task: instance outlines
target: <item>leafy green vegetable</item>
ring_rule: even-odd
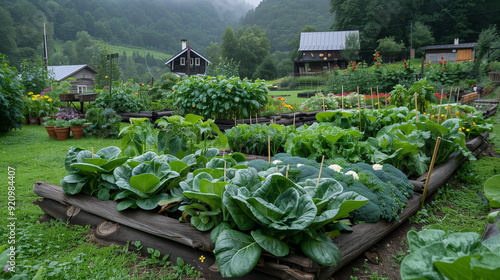
[[[499,208],[500,206],[500,175],[495,175],[486,180],[484,184],[484,193],[485,195],[488,199],[492,208]]]

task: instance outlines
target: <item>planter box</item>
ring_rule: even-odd
[[[50,216],[79,225],[89,225],[95,229],[93,239],[104,245],[115,244],[126,245],[128,241],[140,240],[144,247],[151,247],[157,249],[163,254],[169,254],[173,257],[179,256],[192,265],[208,279],[222,279],[215,262],[215,257],[211,252],[215,246],[210,239],[209,232],[200,232],[189,224],[180,222],[176,219],[157,214],[153,211],[135,210],[130,209],[122,212],[116,211],[117,202],[111,200],[102,201],[95,197],[82,194],[72,196],[63,194],[61,187],[44,182],[36,182],[33,188],[35,193],[44,198],[38,201],[39,207]],[[399,226],[420,209],[422,197],[421,193],[415,193],[413,197],[408,200],[408,206],[399,215],[399,222],[390,222],[383,220],[376,223],[365,223],[352,226],[353,232],[349,233],[342,233],[340,237],[333,240],[343,255],[336,267],[320,266],[308,258],[294,253],[280,259],[264,252],[255,270],[240,279],[319,279],[324,280],[328,279],[337,271],[373,246]],[[449,178],[465,159],[463,156],[457,156],[447,162],[435,167],[429,183],[428,197],[440,187],[444,185]],[[468,142],[468,147],[476,152],[483,146],[488,135],[484,134]],[[421,178],[411,183],[423,185]],[[199,261],[203,254],[205,262]]]

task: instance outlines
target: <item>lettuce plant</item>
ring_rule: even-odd
[[[471,232],[447,233],[441,230],[433,229],[429,229],[418,232],[412,230],[407,233],[410,253],[401,263],[401,276],[402,280],[419,279],[442,280],[449,279],[497,279],[500,272],[500,237],[497,236],[481,242],[479,234]]]
[[[305,255],[322,265],[334,266],[340,258],[340,252],[331,239],[320,230],[325,226],[348,216],[350,212],[364,205],[367,199],[353,192],[342,193],[342,185],[333,179],[322,179],[317,186],[317,180],[308,180],[299,185],[278,173],[270,175],[262,181],[254,169],[250,168],[246,170],[238,170],[234,179],[229,182],[223,195],[222,202],[227,209],[232,220],[240,231],[250,231],[250,235],[235,230],[227,223],[221,223],[213,231],[211,237],[216,244],[214,252],[221,274],[225,277],[240,277],[251,271],[256,264],[263,249],[277,256],[284,256],[288,254],[290,246],[294,245],[302,250]]]

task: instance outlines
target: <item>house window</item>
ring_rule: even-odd
[[[195,64],[196,66],[200,66],[200,58],[195,58]]]
[[[180,60],[180,65],[183,66],[186,64],[186,58],[185,57],[181,57]]]
[[[193,66],[194,64],[194,59],[192,58],[190,58],[190,66]]]
[[[77,85],[77,92],[79,93],[83,93],[87,91],[87,86],[85,85]]]

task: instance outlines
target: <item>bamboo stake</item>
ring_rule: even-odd
[[[288,163],[286,173],[286,178],[288,178],[289,166],[290,166]]]
[[[423,192],[421,204],[423,207],[428,189],[429,182],[432,172],[437,155],[441,139],[441,137],[438,137],[436,143],[431,161],[430,167],[427,176],[427,178],[425,182],[424,192]]]
[[[234,125],[236,128],[237,124],[237,120],[235,115],[234,119],[235,125]]]
[[[252,125],[252,116],[250,115],[249,117],[250,125]]]
[[[359,122],[360,122],[359,126],[360,132],[362,131],[361,118],[361,109],[360,104],[359,89],[359,85],[357,88],[358,103],[359,117]]]
[[[344,93],[344,86],[342,85],[341,99],[342,103],[342,110],[344,110],[344,97],[343,99]]]
[[[377,85],[377,97],[378,103],[377,101],[378,105],[378,109],[380,109],[380,104],[379,89]]]
[[[92,147],[92,160],[94,156],[94,147]]]
[[[293,116],[293,127],[295,127],[296,113],[294,113]]]
[[[418,123],[418,114],[417,99],[417,94],[415,91],[415,101],[416,115],[416,123]]]
[[[257,125],[258,123],[258,116],[256,112],[256,114],[255,121]]]
[[[457,89],[457,98],[456,102],[457,112],[458,110],[459,97],[460,91],[459,93],[459,89]]]
[[[321,177],[322,171],[324,160],[324,156],[323,154],[322,158],[320,170],[317,183],[316,188],[319,184],[319,182]]]
[[[451,96],[452,98],[451,93],[452,93],[450,90],[450,97],[449,95],[448,105],[450,105],[451,101]]]
[[[270,165],[271,162],[271,154],[270,139],[270,135],[268,135],[268,159]]]
[[[441,110],[442,102],[443,98],[443,94],[444,90],[443,88],[442,91],[440,100],[440,104],[438,112],[438,124],[440,124]]]
[[[277,164],[276,169],[276,173],[279,173],[279,169]]]

